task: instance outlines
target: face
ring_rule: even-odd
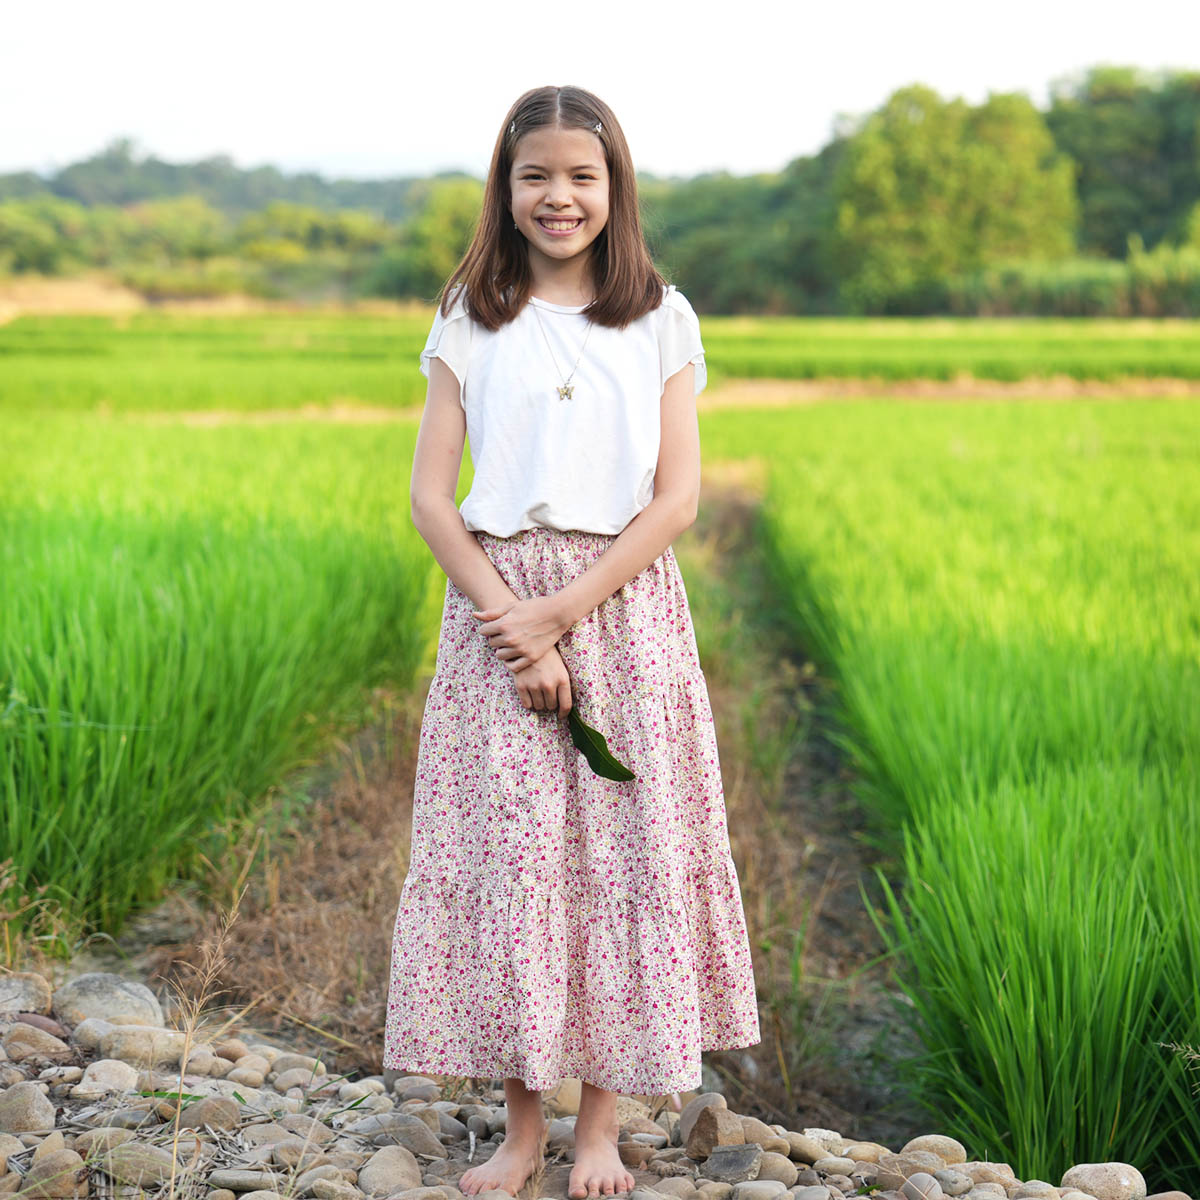
[[[528,241],[530,254],[560,263],[585,253],[607,224],[609,209],[609,175],[601,139],[590,129],[543,127],[523,135],[516,146],[510,178],[511,210],[518,228]]]

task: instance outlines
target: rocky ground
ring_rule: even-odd
[[[205,1200],[268,1200],[289,1196],[333,1200],[461,1200],[456,1181],[467,1168],[490,1157],[504,1137],[506,1115],[502,1088],[447,1094],[434,1079],[391,1071],[357,1077],[330,1074],[319,1059],[255,1037],[235,1026],[209,1027],[195,1011],[173,1007],[140,982],[101,972],[84,973],[56,988],[37,972],[16,972],[0,981],[0,1195],[59,1200],[89,1197],[185,1196]],[[939,1134],[921,1135],[895,1150],[876,1142],[855,1142],[833,1130],[772,1125],[732,1110],[717,1090],[685,1095],[677,1112],[661,1097],[621,1097],[618,1106],[620,1156],[637,1182],[630,1200],[771,1200],[788,1192],[798,1200],[839,1200],[871,1191],[880,1200],[1146,1200],[1146,1181],[1129,1163],[1078,1164],[1058,1182],[1018,1180],[1008,1164],[970,1160],[961,1143]],[[519,1193],[533,1200],[566,1197],[579,1095],[578,1081],[566,1080],[545,1098],[549,1125],[543,1167]],[[501,1200],[508,1192],[480,1192],[484,1200]],[[1189,1200],[1177,1191],[1151,1200]]]

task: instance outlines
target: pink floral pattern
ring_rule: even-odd
[[[436,666],[424,709],[416,773],[410,862],[395,921],[383,1066],[458,1077],[521,1078],[529,1089],[550,1089],[566,1076],[624,1094],[659,1095],[700,1087],[701,1051],[750,1046],[760,1041],[754,978],[737,873],[731,856],[714,724],[685,590],[673,550],[668,550],[567,632],[559,643],[581,715],[606,736],[610,750],[636,774],[633,781],[614,782],[595,775],[572,743],[566,719],[522,706],[511,673],[478,630],[471,600],[448,579]],[[537,526],[504,539],[481,530],[473,534],[519,598],[553,593],[588,568],[617,536]]]

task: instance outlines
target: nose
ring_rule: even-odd
[[[571,193],[569,181],[561,178],[556,181],[550,181],[548,193],[548,202],[555,207],[565,207],[571,203]]]

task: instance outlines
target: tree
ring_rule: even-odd
[[[1049,259],[1071,254],[1077,218],[1072,162],[1057,152],[1046,126],[1028,98],[1020,94],[994,94],[975,110],[960,98],[944,102],[934,90],[919,84],[899,89],[849,137],[833,183],[835,214],[830,254],[838,275],[842,300],[851,311],[919,311],[937,305],[945,277],[1009,257]]]

